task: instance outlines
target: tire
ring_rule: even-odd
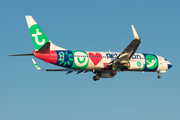
[[[111,70],[113,71],[110,71],[110,75],[113,76],[117,74],[115,70]]]
[[[93,80],[96,81],[96,76],[93,76]]]
[[[97,75],[96,78],[96,80],[99,80],[100,78],[101,77]]]
[[[158,75],[158,79],[159,79],[163,76],[160,75]]]

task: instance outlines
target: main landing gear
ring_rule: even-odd
[[[97,75],[93,76],[93,80],[96,81],[100,79],[101,73],[102,72],[94,71],[92,72],[96,74]]]
[[[100,79],[100,76],[99,75],[95,75],[94,77],[93,75],[93,80],[96,81]]]
[[[112,76],[113,76],[117,74],[118,73],[114,70],[113,70],[108,73]]]

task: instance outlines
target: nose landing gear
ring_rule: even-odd
[[[158,72],[158,78],[159,80],[162,76],[161,77],[160,72]]]
[[[163,76],[160,75],[158,75],[158,79],[159,79]]]

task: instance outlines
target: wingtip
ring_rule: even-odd
[[[25,19],[27,17],[33,17],[30,15],[25,15]]]
[[[140,39],[139,35],[138,35],[136,30],[134,26],[135,25],[131,25],[134,36],[134,39]]]

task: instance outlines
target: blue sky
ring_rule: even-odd
[[[48,120],[111,120],[161,120],[180,120],[180,99],[179,92],[180,94],[179,60],[179,52],[180,36],[179,38],[180,28],[179,22],[180,20],[179,13],[180,9],[179,6],[180,2],[176,0],[156,0],[146,1],[142,0],[134,1],[130,0],[126,1],[114,0],[65,0],[57,1],[53,0],[49,1],[36,0],[24,1],[25,0],[9,1],[1,1],[0,10],[1,17],[0,21],[1,23],[0,30],[1,42],[0,47],[1,53],[0,74],[0,120]],[[53,72],[37,71],[34,66],[30,57],[8,57],[9,54],[31,53],[34,48],[26,22],[25,15],[32,15],[36,21],[41,27],[54,44],[69,49],[95,51],[115,51],[120,52],[133,40],[133,35],[130,24],[134,25],[142,41],[137,52],[156,54],[167,58],[174,66],[164,74],[162,74],[162,79],[157,79],[157,73],[125,72],[119,72],[115,78],[109,79],[102,79],[96,82],[92,80],[93,73],[89,73],[76,75],[75,73],[67,75],[63,72]],[[53,66],[35,58],[36,62],[43,68],[58,68],[57,66]]]

